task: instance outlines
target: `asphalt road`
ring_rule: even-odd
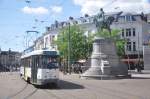
[[[60,78],[59,87],[55,88],[51,86],[37,87],[34,86],[30,84],[28,84],[23,80],[19,77],[19,73],[13,72],[15,73],[0,73],[0,99],[150,99],[150,80],[147,76],[147,78],[141,77],[137,77],[138,75],[131,79],[127,79],[107,80],[87,80],[81,79],[80,80],[79,75],[62,75],[64,74],[60,73]]]

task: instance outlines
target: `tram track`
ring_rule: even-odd
[[[24,87],[16,93],[13,94],[7,97],[6,99],[11,99],[15,97],[21,93],[28,87],[28,83],[26,83]]]
[[[6,99],[14,99],[12,98],[16,99],[14,98],[18,96],[21,94],[27,89],[30,84],[26,83],[24,87],[22,89],[15,93],[7,97]],[[21,99],[29,99],[32,95],[36,93],[38,89],[36,87],[36,89],[28,94],[23,98]]]
[[[24,99],[28,99],[38,91],[37,87],[35,90],[23,98]]]

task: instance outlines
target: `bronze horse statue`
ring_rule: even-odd
[[[97,21],[99,20],[95,17],[93,21],[96,26],[97,27],[99,31],[103,31],[103,29],[107,29],[109,31],[110,37],[111,35],[111,30],[110,25],[115,21],[118,19],[122,12],[120,12],[114,15],[110,16],[109,16],[103,20],[101,21]]]

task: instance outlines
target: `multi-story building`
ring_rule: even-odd
[[[0,54],[0,71],[8,70],[13,69],[19,67],[20,61],[21,53],[9,50],[10,51],[1,51]]]
[[[150,24],[147,23],[146,20],[143,20],[141,14],[123,13],[125,14],[122,14],[119,18],[117,22],[113,22],[113,24],[111,26],[112,29],[116,29],[121,30],[121,38],[123,38],[127,40],[127,45],[125,46],[126,52],[126,53],[131,55],[131,54],[135,55],[133,54],[138,54],[140,53],[141,55],[143,48],[143,43],[146,42],[147,42],[148,38],[146,37],[150,36],[150,32],[149,30]]]
[[[126,55],[124,61],[127,63],[129,63],[133,65],[136,65],[140,63],[143,64],[143,44],[149,41],[149,38],[148,38],[150,35],[150,28],[149,30],[150,25],[147,21],[147,19],[142,13],[140,14],[127,13],[123,13],[119,18],[117,21],[118,22],[113,22],[113,24],[111,26],[112,29],[117,29],[121,31],[120,33],[120,37],[127,40],[126,46],[125,47],[125,51]]]
[[[33,49],[35,50],[39,50],[44,48],[44,40],[43,36],[42,36],[38,38],[34,41],[34,45]]]
[[[47,48],[52,50],[56,50],[57,48],[56,43],[55,45],[55,41],[57,38],[57,34],[58,34],[60,30],[61,29],[57,27],[59,26],[55,26],[58,28],[54,28],[53,26],[53,29],[50,29],[48,28],[46,33],[44,35],[44,48]]]

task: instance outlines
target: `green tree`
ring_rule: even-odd
[[[58,37],[56,43],[58,46],[58,48],[60,52],[61,56],[63,59],[67,59],[68,55],[68,42],[70,42],[69,46],[70,44],[70,58],[72,61],[76,61],[80,59],[87,59],[90,54],[92,50],[92,38],[95,37],[91,35],[91,34],[90,32],[88,36],[87,37],[84,33],[84,31],[78,26],[74,25],[72,26],[63,28],[58,35]],[[70,41],[69,40],[69,34],[70,36]]]
[[[121,39],[119,35],[120,31],[118,30],[112,30],[111,32],[111,36],[109,32],[109,31],[104,29],[103,31],[98,31],[96,34],[96,36],[104,37],[105,38],[109,38],[113,39],[113,40],[115,43],[117,50],[117,54],[120,58],[124,56],[125,54],[125,48],[124,47],[126,43],[126,40],[125,39]]]

